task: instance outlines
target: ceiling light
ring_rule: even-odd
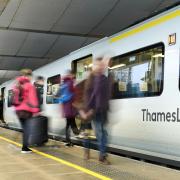
[[[92,63],[88,65],[88,67],[92,67],[94,65]]]
[[[161,54],[158,54],[151,56],[155,58],[158,57],[163,57],[165,56]]]
[[[121,67],[126,66],[126,64],[118,64],[120,65],[116,65],[112,67],[109,67],[109,69],[113,69]]]

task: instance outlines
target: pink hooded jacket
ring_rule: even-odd
[[[14,100],[20,105],[15,106],[15,110],[17,111],[21,111],[22,110],[27,111],[32,113],[36,113],[40,111],[38,107],[39,107],[39,105],[38,101],[35,87],[33,86],[28,78],[24,76],[21,76],[16,79],[16,81],[21,85],[22,89],[22,102],[19,102],[18,95]],[[18,94],[20,93],[19,90],[20,89],[16,87],[18,86],[14,86],[13,91]]]

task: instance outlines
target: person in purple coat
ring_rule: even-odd
[[[73,146],[73,143],[71,142],[70,135],[70,126],[74,134],[78,135],[79,133],[79,131],[76,125],[75,121],[75,117],[77,113],[76,109],[73,107],[73,103],[75,94],[74,83],[74,76],[71,70],[67,70],[66,74],[63,78],[63,90],[62,88],[63,93],[61,94],[60,101],[61,105],[62,103],[63,109],[63,114],[66,119],[66,146]]]

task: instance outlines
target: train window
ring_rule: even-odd
[[[55,75],[57,76],[49,77],[47,80],[47,88],[46,103],[49,104],[54,104],[58,103],[58,96],[57,96],[60,84],[61,78],[61,76],[59,75]]]
[[[39,101],[39,105],[42,105],[43,103],[43,99],[44,89],[44,85],[43,84],[39,84],[36,80],[36,82],[34,82],[34,87],[36,88],[38,100]]]
[[[161,94],[163,89],[163,83],[164,49],[164,45],[161,43],[155,45],[144,48],[127,54],[119,56],[113,58],[111,63],[111,67],[109,67],[109,72],[114,78],[113,95],[113,99],[125,98],[138,97],[142,97],[157,96]]]
[[[86,79],[87,76],[92,69],[92,55],[88,55],[88,56],[75,60],[72,63],[72,68],[76,76],[76,81],[79,82],[85,79]]]

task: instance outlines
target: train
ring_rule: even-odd
[[[45,77],[44,91],[43,96],[43,113],[49,117],[49,135],[63,137],[65,130],[65,121],[60,110],[60,106],[56,100],[56,93],[61,83],[65,70],[73,68],[76,74],[77,83],[85,79],[88,70],[92,65],[94,59],[102,54],[111,58],[111,65],[108,69],[106,74],[110,73],[114,76],[113,95],[110,104],[110,109],[108,113],[109,122],[107,126],[108,134],[108,146],[112,151],[116,152],[133,154],[138,157],[143,156],[150,160],[163,160],[173,165],[179,165],[180,159],[180,27],[180,4],[150,18],[136,24],[114,35],[102,39],[75,51],[53,62],[35,70],[33,73],[36,76],[40,75]],[[4,120],[8,125],[8,127],[20,129],[21,127],[12,107],[8,103],[10,97],[12,93],[13,79],[4,83],[0,87],[4,101],[3,108],[3,116]]]

